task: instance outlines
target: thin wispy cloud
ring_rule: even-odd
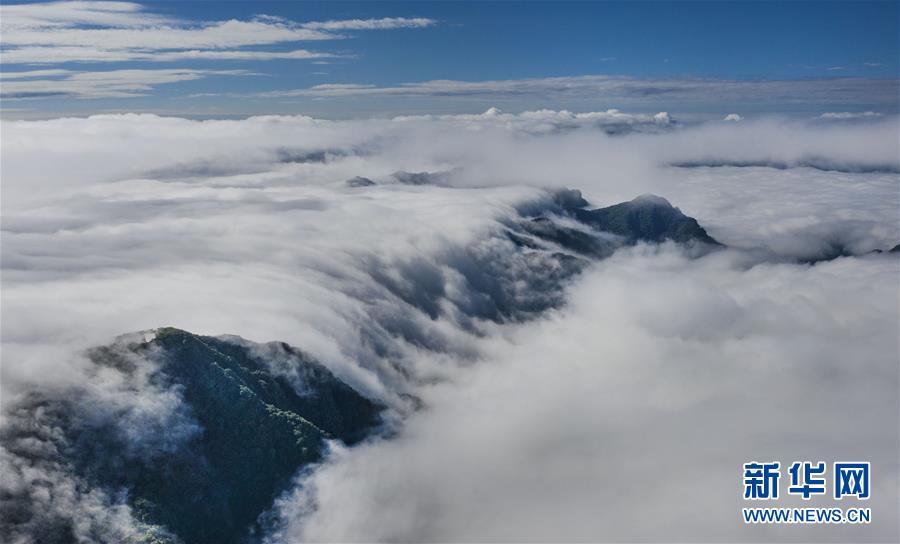
[[[3,19],[2,24],[4,29],[34,29],[63,28],[79,25],[133,27],[167,24],[175,24],[176,20],[157,14],[147,12],[140,4],[130,2],[80,1],[78,2],[55,2],[24,4],[6,4],[0,7],[0,13]]]
[[[883,117],[882,113],[870,111],[863,112],[827,112],[819,116],[821,119],[838,120],[870,119]]]
[[[23,71],[13,72],[0,72],[0,80],[21,79],[31,79],[45,77],[61,76],[73,73],[71,70],[63,69],[44,69],[40,70]]]
[[[196,80],[211,76],[224,76],[247,75],[251,73],[245,70],[214,70],[168,69],[153,70],[127,69],[96,72],[82,72],[63,70],[42,70],[13,73],[4,73],[0,87],[0,96],[6,99],[27,99],[57,97],[66,97],[80,99],[113,98],[126,98],[146,95],[157,86],[177,82]]]
[[[436,21],[432,19],[419,17],[415,18],[389,17],[374,19],[333,20],[331,21],[306,23],[302,25],[305,29],[330,31],[351,30],[374,30],[408,28],[422,28],[435,25]]]
[[[292,59],[296,60],[330,58],[340,56],[335,54],[301,49],[286,51],[269,51],[226,49],[199,49],[168,51],[153,51],[126,49],[108,49],[93,47],[66,46],[58,47],[45,47],[24,47],[1,52],[0,57],[4,63],[15,64],[55,64],[72,62],[87,63],[126,62],[132,61],[165,62],[188,60],[252,60],[259,61],[281,59]]]
[[[174,69],[155,70],[136,68],[143,63],[164,63],[206,61],[231,62],[259,62],[273,60],[307,60],[354,57],[348,53],[339,54],[302,48],[276,49],[271,47],[301,42],[344,39],[350,31],[421,28],[436,24],[432,19],[399,17],[299,22],[280,17],[258,15],[247,20],[191,21],[161,15],[140,4],[129,2],[55,2],[51,3],[0,5],[0,29],[3,37],[0,55],[4,68],[18,65],[68,66],[72,63],[134,63],[127,68],[108,71],[86,70],[73,71],[52,68],[15,73],[5,69],[6,77],[0,93],[6,99],[71,98],[126,98],[150,94],[158,85],[203,79],[208,76],[245,75],[248,70],[216,70],[181,67]]]
[[[414,97],[515,97],[520,96],[543,97],[602,97],[610,101],[651,100],[658,97],[669,101],[708,102],[711,95],[718,100],[753,101],[801,101],[826,103],[858,100],[862,97],[886,104],[894,104],[900,84],[897,80],[857,78],[836,78],[781,80],[741,80],[708,78],[664,79],[645,79],[623,76],[586,75],[571,77],[558,77],[479,81],[435,80],[388,86],[365,84],[323,84],[301,89],[281,90],[258,93],[261,98],[302,97],[335,98],[369,96]]]
[[[125,2],[61,2],[57,3],[0,6],[3,37],[2,61],[6,64],[85,62],[161,61],[198,59],[225,60],[309,59],[332,56],[327,53],[302,50],[286,51],[247,51],[239,48],[251,46],[272,45],[308,41],[336,40],[348,37],[340,31],[379,30],[428,27],[436,23],[433,19],[395,17],[314,22],[299,22],[272,16],[257,16],[249,20],[191,21],[169,18],[153,13],[140,4]]]

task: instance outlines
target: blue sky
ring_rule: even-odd
[[[113,2],[3,4],[2,9],[3,114],[7,117],[133,111],[202,116],[238,116],[262,113],[303,113],[327,117],[474,112],[497,106],[509,111],[540,108],[591,110],[673,111],[688,114],[853,111],[897,112],[898,2],[716,2],[406,2]]]

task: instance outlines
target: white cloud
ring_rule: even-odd
[[[308,29],[332,31],[349,30],[373,30],[407,28],[422,28],[435,25],[436,21],[432,19],[419,17],[415,18],[407,18],[388,17],[377,19],[362,19],[338,20],[319,22],[304,23],[303,27]]]
[[[334,39],[333,35],[290,24],[256,20],[247,21],[230,20],[211,23],[196,27],[154,26],[103,28],[72,28],[10,29],[4,31],[4,46],[21,46],[90,47],[114,50],[129,49],[170,50],[200,48],[226,48],[287,42]]]
[[[37,70],[13,72],[0,72],[0,80],[5,79],[28,79],[44,77],[52,77],[66,75],[73,73],[71,70],[61,69],[45,69],[43,70]]]
[[[884,115],[878,112],[867,111],[863,112],[826,112],[819,117],[823,119],[838,120],[869,119],[881,118]]]
[[[738,122],[743,120],[743,117],[740,115],[735,113],[731,113],[731,114],[726,115],[723,120],[725,121],[734,122]]]
[[[152,59],[148,58],[146,60],[166,61],[199,59],[212,60],[261,60],[284,59],[307,59],[330,58],[338,56],[330,53],[316,52],[301,49],[289,51],[263,51],[241,50],[197,50],[166,52],[157,53]]]

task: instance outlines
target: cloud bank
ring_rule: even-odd
[[[267,518],[273,541],[445,540],[897,540],[898,262],[895,255],[868,253],[900,243],[897,119],[787,121],[776,118],[688,125],[667,114],[543,111],[509,114],[492,109],[482,114],[343,121],[278,116],[202,121],[134,114],[3,123],[2,170],[2,393],[4,414],[18,414],[35,396],[75,395],[89,418],[121,418],[128,442],[162,452],[196,429],[183,423],[177,391],[99,373],[82,354],[122,333],[173,325],[199,334],[236,334],[253,341],[281,340],[302,349],[361,392],[390,406],[393,437],[344,451],[336,447],[328,461],[277,500]],[[872,525],[821,531],[809,526],[766,532],[740,523],[740,464],[758,456],[783,460],[866,458],[876,467]],[[594,207],[614,204],[644,193],[662,194],[731,248],[700,257],[674,245],[632,247],[593,264],[561,247],[530,248],[508,236],[526,216],[539,215],[577,231],[586,227],[560,214],[558,188],[578,188]],[[1,485],[75,521],[92,539],[113,541],[148,529],[131,515],[121,490],[85,489],[66,466],[4,446]],[[28,440],[37,449],[53,441]]]

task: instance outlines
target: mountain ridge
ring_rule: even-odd
[[[384,407],[358,393],[316,361],[284,343],[255,344],[247,341],[197,335],[165,326],[152,332],[125,335],[112,344],[88,350],[87,357],[102,371],[122,374],[125,378],[147,372],[148,379],[135,394],[144,394],[149,387],[179,398],[178,411],[159,424],[132,430],[126,414],[97,417],[86,398],[35,398],[29,411],[60,431],[47,439],[61,456],[49,462],[68,464],[74,474],[91,487],[107,489],[114,495],[124,490],[133,516],[144,524],[146,532],[132,540],[138,542],[239,543],[258,528],[258,518],[286,488],[298,470],[322,460],[328,440],[338,440],[347,445],[358,443],[380,426],[380,414]],[[49,537],[38,541],[65,542],[76,540],[65,519],[40,520]],[[280,373],[264,356],[289,360],[295,371],[293,376]],[[3,438],[16,454],[16,429],[6,429]],[[148,441],[165,447],[142,448],[141,444]],[[11,505],[4,504],[4,517]]]

